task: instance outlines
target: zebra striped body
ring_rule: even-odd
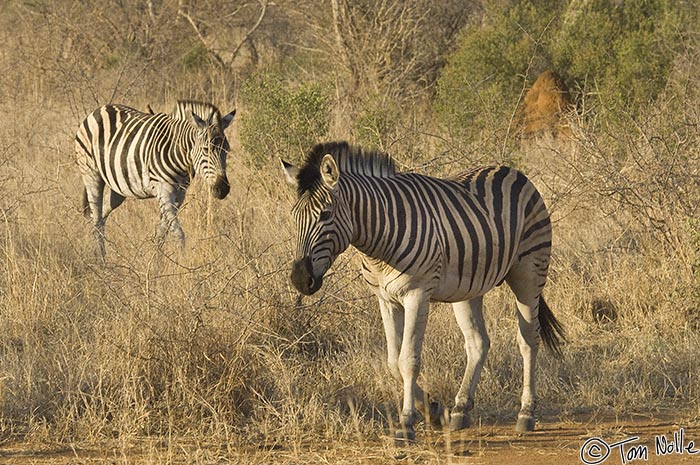
[[[411,173],[357,184],[347,183],[357,189],[352,195],[358,197],[365,195],[361,202],[366,209],[374,211],[376,215],[403,219],[399,222],[376,222],[370,231],[359,230],[357,240],[352,242],[369,257],[364,263],[366,278],[371,286],[386,290],[389,295],[401,295],[417,285],[430,293],[432,301],[458,302],[482,295],[503,281],[514,263],[534,249],[550,248],[551,232],[547,211],[534,188],[520,172],[504,167],[487,168],[455,180],[438,179]],[[503,208],[503,198],[497,193],[503,190],[509,191],[516,197],[526,203],[530,201],[529,208]],[[392,207],[383,202],[381,197],[366,194],[370,192],[382,192],[395,199],[410,199],[410,202],[395,202]],[[548,261],[540,271],[542,287],[546,278]],[[382,236],[386,241],[372,243],[377,236]],[[380,232],[374,228],[386,228]]]
[[[468,411],[473,407],[473,397],[489,344],[482,315],[482,295],[505,280],[515,293],[519,310],[519,343],[524,360],[524,387],[517,429],[530,431],[534,426],[534,368],[540,332],[546,344],[555,351],[563,331],[540,296],[546,280],[551,248],[551,224],[544,202],[535,188],[522,173],[508,167],[493,167],[475,171],[450,179],[439,179],[413,173],[397,173],[390,158],[382,153],[366,153],[342,142],[315,146],[301,170],[284,163],[288,183],[297,187],[298,199],[293,211],[297,225],[298,249],[291,280],[300,292],[310,295],[321,287],[323,276],[338,255],[351,244],[364,254],[362,268],[364,278],[378,297],[387,339],[389,367],[394,377],[404,383],[404,400],[401,437],[412,439],[416,405],[436,422],[442,414],[442,407],[435,403],[424,405],[425,396],[416,382],[420,365],[420,354],[430,301],[451,302],[465,338],[468,362],[462,385],[457,395],[450,425],[455,430],[469,425]]]
[[[111,211],[116,208],[127,198],[143,199],[157,197],[161,206],[161,220],[158,233],[160,241],[169,230],[184,244],[184,235],[177,219],[177,210],[181,205],[192,175],[199,173],[217,198],[224,199],[230,190],[226,172],[226,157],[229,147],[223,130],[232,122],[235,111],[223,117],[213,105],[205,104],[208,110],[205,117],[190,113],[189,120],[178,120],[164,114],[147,114],[122,105],[106,105],[94,111],[81,124],[76,135],[77,163],[84,182],[83,211],[93,219],[100,254],[104,259],[104,244],[103,240],[104,222]],[[103,204],[104,189],[108,187],[109,201]]]

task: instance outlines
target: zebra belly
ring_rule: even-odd
[[[492,280],[485,282],[478,286],[472,288],[463,285],[461,286],[457,285],[458,279],[454,277],[441,282],[439,286],[435,290],[431,296],[431,300],[437,302],[448,302],[448,303],[464,301],[483,295],[503,282],[503,278],[496,280]]]
[[[134,186],[129,186],[132,187],[128,190],[119,189],[119,190],[112,188],[112,190],[125,197],[129,198],[144,199],[156,197],[151,190],[135,189]]]
[[[460,269],[459,262],[448,262],[444,268],[438,285],[432,295],[432,300],[442,302],[457,302],[471,299],[482,295],[501,284],[512,265],[512,259],[505,257],[503,263],[498,263],[497,254],[493,254],[493,258],[487,268],[483,257],[479,257],[474,265],[473,261],[465,261]]]
[[[457,302],[471,299],[484,294],[501,283],[503,279],[490,281],[477,288],[471,288],[456,286],[457,280],[439,280],[437,274],[418,274],[414,275],[397,271],[373,273],[363,270],[365,280],[376,295],[382,299],[388,301],[402,302],[404,296],[417,289],[430,290],[430,300],[434,302]]]
[[[436,286],[439,276],[439,265],[427,271],[417,274],[398,270],[385,262],[365,256],[362,262],[362,273],[365,280],[374,293],[382,300],[396,302],[402,304],[405,296],[409,293],[418,289],[432,289]]]
[[[502,283],[513,263],[512,257],[502,257],[503,263],[499,263],[497,258],[491,260],[487,270],[485,257],[479,257],[474,266],[473,261],[466,259],[462,262],[455,260],[440,262],[432,262],[419,269],[406,270],[397,268],[385,262],[365,256],[363,260],[362,272],[367,283],[379,297],[385,300],[401,302],[404,295],[416,289],[423,289],[430,293],[430,300],[437,302],[457,302],[471,299],[482,295]],[[498,244],[494,242],[495,252]],[[499,257],[496,252],[493,257]]]
[[[153,189],[150,185],[150,181],[147,183],[136,174],[129,171],[114,170],[109,174],[101,169],[101,174],[107,185],[111,190],[127,198],[136,198],[140,199],[151,198],[155,196]]]

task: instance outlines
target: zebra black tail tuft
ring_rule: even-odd
[[[566,342],[566,337],[565,332],[561,324],[556,318],[546,303],[543,296],[540,296],[539,307],[539,312],[538,316],[540,324],[540,335],[542,340],[549,351],[557,356],[561,356],[561,344]]]

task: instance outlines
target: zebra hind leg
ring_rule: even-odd
[[[518,332],[517,339],[523,362],[523,390],[521,398],[521,408],[519,412],[515,429],[519,432],[526,432],[533,431],[535,426],[535,411],[537,403],[537,398],[535,384],[535,380],[536,358],[538,353],[539,339],[538,330],[539,324],[537,320],[537,304],[528,304],[518,301]],[[532,320],[533,314],[535,319]]]
[[[536,368],[536,359],[538,354],[540,338],[540,330],[539,307],[540,297],[544,283],[541,273],[535,272],[527,259],[518,268],[511,270],[505,279],[515,294],[518,311],[518,330],[517,339],[523,362],[523,389],[521,397],[521,408],[519,412],[515,429],[519,432],[526,432],[533,431],[535,426],[535,411],[537,403],[537,397],[535,384]]]

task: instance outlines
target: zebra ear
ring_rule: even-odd
[[[298,181],[297,177],[299,171],[297,167],[288,163],[280,158],[280,160],[285,178],[286,183],[291,187],[295,189],[298,187]]]
[[[233,110],[233,111],[226,115],[222,118],[222,128],[225,130],[232,122],[236,113],[236,109]]]
[[[193,112],[191,112],[191,117],[194,124],[198,127],[203,129],[207,127],[207,123],[201,118],[196,114]]]
[[[326,154],[323,158],[320,165],[320,171],[322,179],[326,186],[332,189],[334,188],[338,181],[339,175],[339,170],[337,165],[332,155]]]

